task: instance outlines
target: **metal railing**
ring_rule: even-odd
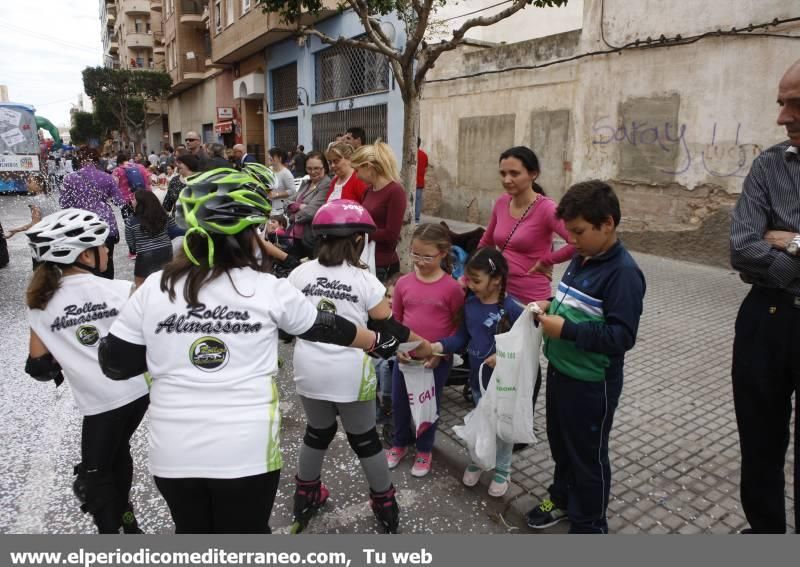
[[[292,63],[283,67],[271,71],[271,79],[272,111],[279,111],[297,108],[298,104],[297,71],[297,63]]]
[[[315,54],[316,101],[321,102],[351,97],[359,95],[389,90],[389,77],[390,69],[388,60],[385,56],[350,46],[339,45]]]
[[[383,104],[365,107],[312,115],[312,134],[313,148],[317,150],[324,150],[330,142],[334,141],[337,134],[342,134],[350,127],[359,126],[364,128],[367,136],[366,143],[372,143],[378,138],[387,141],[387,105]]]
[[[181,0],[181,8],[183,14],[202,15],[205,4],[205,2],[200,0]]]

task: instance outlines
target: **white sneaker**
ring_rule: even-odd
[[[509,477],[501,474],[496,473],[488,489],[488,494],[493,497],[501,497],[505,495],[508,490],[509,486]]]
[[[469,465],[465,470],[463,474],[462,481],[464,485],[469,487],[473,487],[478,484],[482,473],[481,469],[473,465]]]

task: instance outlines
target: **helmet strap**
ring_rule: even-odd
[[[78,261],[74,262],[73,265],[89,272],[96,276],[100,276],[103,272],[99,269],[100,267],[100,256],[98,251],[98,247],[92,248],[94,254],[95,262],[95,266],[93,267],[82,263]]]
[[[213,267],[214,251],[214,243],[207,231],[201,227],[196,226],[189,229],[184,236],[183,246],[185,254],[190,261],[197,266],[201,266],[200,262],[194,256],[191,251],[188,243],[189,237],[192,233],[196,233],[206,239],[208,250],[208,266],[209,268]]]

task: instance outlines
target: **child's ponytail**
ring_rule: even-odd
[[[62,275],[61,269],[57,264],[50,262],[44,262],[38,266],[34,272],[30,283],[26,291],[26,303],[29,308],[34,309],[45,309],[47,305],[61,285]]]

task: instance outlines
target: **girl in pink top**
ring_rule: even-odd
[[[496,201],[489,224],[479,246],[495,246],[502,252],[509,265],[508,286],[507,292],[525,304],[535,301],[549,299],[552,295],[551,285],[552,265],[568,260],[574,255],[574,246],[568,245],[553,252],[553,235],[557,234],[568,241],[568,233],[563,222],[555,217],[557,205],[553,200],[545,196],[543,190],[535,182],[540,173],[538,159],[533,151],[523,145],[506,150],[500,157],[500,175],[506,193]]]
[[[416,334],[430,341],[454,334],[457,327],[457,318],[463,308],[465,296],[461,287],[448,273],[451,268],[450,252],[451,244],[448,231],[438,224],[423,224],[418,227],[412,236],[411,253],[415,271],[400,278],[396,284],[392,303],[393,315],[396,320],[413,329]],[[406,456],[410,439],[411,411],[403,373],[398,363],[394,367],[392,381],[392,405],[395,429],[391,448],[387,452],[387,459],[391,470]],[[436,428],[436,422],[416,437],[416,459],[411,471],[412,476],[422,477],[428,474],[431,468],[431,451],[433,447]],[[443,387],[450,371],[450,361],[442,358],[435,358],[427,365],[434,369],[435,393],[438,412]],[[410,360],[398,353],[399,363]]]

